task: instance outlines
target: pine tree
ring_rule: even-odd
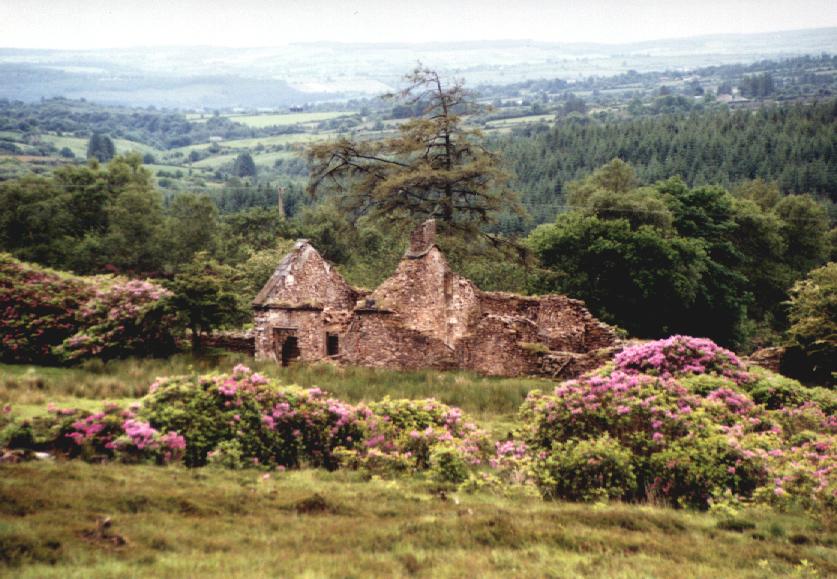
[[[383,220],[417,222],[433,216],[447,232],[472,236],[484,230],[484,226],[495,223],[500,210],[523,214],[517,196],[508,187],[508,176],[499,166],[499,158],[482,145],[482,133],[463,127],[461,114],[474,108],[473,100],[460,82],[444,85],[438,73],[426,68],[419,67],[407,77],[408,85],[399,95],[402,105],[422,113],[400,124],[398,136],[378,141],[358,141],[347,139],[314,146],[307,152],[311,168],[310,193],[315,194],[325,189],[335,192],[342,208],[356,215],[368,214]]]

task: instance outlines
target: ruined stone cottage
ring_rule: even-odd
[[[506,293],[481,291],[473,283],[452,271],[435,241],[435,222],[429,219],[412,233],[409,247],[394,274],[371,293],[351,287],[307,240],[299,240],[281,263],[254,301],[256,356],[285,365],[298,361],[331,361],[342,364],[399,369],[469,369],[483,374],[509,376],[522,375],[573,376],[600,364],[616,341],[612,328],[593,318],[582,302],[560,295],[529,297]]]

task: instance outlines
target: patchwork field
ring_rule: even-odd
[[[263,114],[243,115],[231,117],[234,121],[256,128],[261,128],[273,126],[281,126],[314,123],[352,115],[355,113],[347,112],[311,112],[307,113],[269,114]]]
[[[357,114],[353,112],[304,112],[300,113],[262,113],[256,114],[232,113],[220,115],[235,121],[256,128],[314,123]],[[186,113],[186,118],[191,122],[205,122],[213,115],[205,113]]]

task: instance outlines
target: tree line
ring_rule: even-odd
[[[523,202],[536,224],[552,220],[567,205],[566,186],[616,157],[633,165],[640,181],[649,183],[679,175],[688,186],[713,184],[729,188],[742,181],[759,178],[776,182],[783,193],[810,193],[835,202],[837,197],[837,99],[817,103],[771,106],[753,110],[717,110],[620,119],[571,118],[559,120],[555,125],[516,129],[512,134],[496,139],[494,145],[505,157],[516,178],[513,185],[523,193]],[[523,230],[526,224],[518,222],[515,226]]]

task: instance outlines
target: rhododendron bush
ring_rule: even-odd
[[[837,514],[837,396],[833,391],[811,388],[763,370],[746,368],[735,355],[706,340],[677,336],[669,339],[625,348],[611,363],[576,380],[564,381],[550,392],[532,391],[520,408],[518,429],[508,439],[490,443],[486,434],[457,408],[432,400],[384,400],[349,405],[316,388],[283,385],[239,364],[232,372],[156,379],[146,396],[127,409],[111,405],[96,413],[51,407],[49,416],[0,424],[0,445],[21,452],[43,451],[90,460],[144,461],[162,463],[181,461],[191,467],[214,465],[230,468],[351,468],[377,475],[423,473],[436,484],[533,492],[555,499],[651,501],[696,508],[754,502],[782,509],[801,508],[820,513]]]
[[[161,307],[161,300],[168,295],[168,291],[150,282],[109,276],[83,277],[61,273],[21,262],[5,254],[0,254],[0,340],[0,358],[17,362],[44,362],[73,361],[95,356],[105,358],[132,355],[162,354],[172,351],[174,343],[170,330],[173,320]]]
[[[297,467],[303,465],[333,469],[343,466],[390,472],[434,471],[434,476],[449,482],[463,481],[469,469],[482,463],[487,455],[486,435],[464,417],[460,410],[432,400],[412,401],[386,399],[371,405],[351,405],[329,396],[319,389],[280,385],[239,364],[230,374],[161,378],[151,385],[149,394],[126,411],[112,406],[99,413],[84,413],[71,409],[54,409],[52,418],[20,425],[7,434],[7,447],[50,450],[72,457],[153,459],[161,463],[182,458],[187,466],[218,464],[229,467]]]
[[[834,456],[837,419],[832,413],[834,397],[817,391],[818,402],[811,400],[810,391],[798,385],[790,393],[786,379],[774,380],[765,372],[750,373],[734,354],[706,340],[677,336],[624,349],[609,365],[579,379],[562,383],[551,393],[531,392],[520,410],[520,444],[526,444],[527,453],[514,462],[506,460],[502,468],[527,470],[545,496],[578,499],[605,497],[632,500],[662,499],[675,505],[705,507],[716,497],[730,491],[739,497],[788,506],[793,503],[808,508],[834,508],[837,485]],[[759,405],[749,393],[758,393]],[[789,404],[776,407],[777,399]]]
[[[72,408],[57,408],[50,404],[48,417],[40,417],[7,427],[2,433],[8,448],[29,451],[53,451],[69,458],[81,458],[92,461],[118,460],[122,462],[152,461],[161,464],[182,460],[185,444],[183,437],[174,432],[162,432],[137,417],[136,412],[140,405],[134,405],[126,409],[114,404],[108,404],[102,411],[93,413]]]

